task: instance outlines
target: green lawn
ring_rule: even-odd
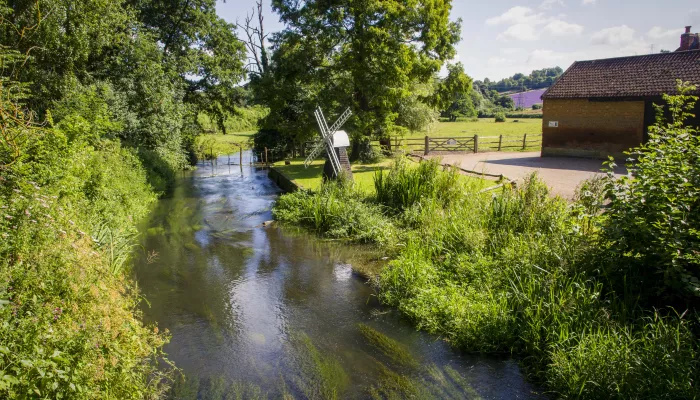
[[[435,137],[453,137],[472,136],[476,135],[483,136],[498,136],[502,134],[505,138],[514,136],[522,138],[523,134],[534,135],[541,135],[542,131],[542,119],[508,119],[502,123],[496,123],[493,118],[485,119],[478,119],[478,122],[465,121],[451,122],[439,122],[435,128],[427,133],[428,136]],[[426,133],[415,133],[410,137],[424,137]]]
[[[522,141],[525,134],[527,134],[526,150],[531,151],[541,148],[542,119],[509,119],[502,123],[496,123],[493,118],[484,118],[477,121],[438,122],[436,126],[428,132],[415,132],[407,136],[403,141],[399,138],[399,147],[421,152],[424,148],[424,139],[426,135],[432,138],[448,138],[452,137],[461,138],[471,138],[475,135],[479,135],[479,151],[498,151],[499,135],[503,135],[502,146],[502,151],[517,151],[522,150]],[[396,138],[391,142],[396,144]]]
[[[307,168],[304,167],[304,159],[300,158],[291,161],[291,165],[284,165],[284,162],[278,162],[274,164],[275,168],[303,188],[313,190],[318,189],[321,185],[324,160],[316,160]],[[355,184],[363,191],[369,194],[374,191],[374,175],[377,170],[383,170],[388,169],[391,164],[391,160],[387,160],[376,164],[353,164],[352,167]]]
[[[321,186],[324,160],[316,160],[307,168],[303,167],[304,159],[299,158],[291,161],[291,165],[284,165],[284,162],[278,162],[274,164],[275,168],[294,182],[301,187],[306,189],[315,190]],[[376,171],[380,170],[388,170],[393,162],[390,158],[377,164],[353,164],[352,166],[354,181],[362,191],[369,195],[374,194],[374,176]],[[476,183],[479,187],[484,188],[495,186],[497,183],[493,181],[462,175],[463,179],[472,183]]]

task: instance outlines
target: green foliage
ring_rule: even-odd
[[[497,112],[494,114],[494,118],[495,122],[499,123],[500,122],[506,122],[506,114],[503,112]]]
[[[5,158],[0,161],[0,238],[0,375],[0,398],[93,398],[136,399],[157,397],[167,388],[168,372],[158,368],[164,359],[161,349],[168,337],[142,324],[138,307],[138,290],[124,274],[125,264],[130,255],[135,221],[146,214],[155,196],[147,182],[147,175],[135,153],[107,140],[87,144],[103,127],[92,127],[88,125],[80,129],[38,128],[33,130],[31,140],[23,143],[19,157],[10,165]],[[6,154],[7,141],[0,141],[1,154]]]
[[[319,104],[323,105],[329,119],[350,105],[355,115],[345,127],[357,138],[363,136],[385,137],[395,132],[400,112],[399,108],[410,95],[414,84],[427,84],[446,61],[454,57],[454,46],[459,39],[460,21],[449,21],[451,0],[424,1],[341,0],[332,2],[316,1],[273,0],[272,7],[288,27],[273,38],[273,52],[268,75],[252,83],[260,102],[270,108],[270,115],[263,121],[262,128],[279,133],[281,142],[300,143],[310,138],[316,131],[313,109]]]
[[[552,86],[559,76],[563,74],[564,70],[558,66],[553,68],[547,68],[540,70],[534,70],[527,76],[521,73],[518,73],[511,77],[497,82],[492,82],[487,78],[482,82],[477,80],[476,84],[485,92],[494,90],[498,92],[506,92],[515,90],[522,91],[546,88]]]
[[[319,191],[312,193],[301,191],[284,195],[279,198],[273,210],[275,218],[285,222],[308,227],[325,236],[333,238],[346,238],[357,242],[387,245],[395,241],[396,235],[395,228],[383,214],[378,207],[363,200],[363,195],[349,183],[329,181],[323,184]]]
[[[169,337],[141,323],[138,290],[127,272],[137,221],[147,213],[150,205],[174,180],[175,170],[186,167],[197,131],[195,116],[200,112],[232,112],[233,89],[242,76],[242,46],[233,35],[233,27],[216,16],[214,0],[171,2],[128,1],[20,0],[0,4],[0,337],[0,398],[144,399],[161,397],[168,386],[170,371],[161,349]]]
[[[634,285],[611,285],[614,273],[602,274],[590,265],[608,267],[607,260],[621,260],[617,246],[611,247],[607,230],[615,234],[626,226],[618,211],[627,209],[613,202],[602,216],[603,194],[610,184],[602,177],[582,184],[574,204],[551,196],[545,184],[533,175],[515,188],[505,187],[501,191],[481,194],[476,186],[450,184],[455,171],[443,171],[427,161],[417,168],[398,160],[389,173],[376,174],[377,202],[388,209],[388,222],[399,229],[400,235],[387,252],[396,256],[378,277],[379,297],[385,303],[396,307],[420,328],[436,334],[458,347],[470,351],[520,354],[529,375],[561,398],[694,398],[700,396],[696,383],[700,377],[697,369],[698,341],[696,335],[697,314],[693,308],[679,315],[668,308],[651,309],[647,303],[629,301],[644,298],[645,287]],[[613,181],[617,187],[666,188],[660,177],[663,171],[694,172],[695,158],[679,142],[676,152],[655,175],[641,168],[634,180]],[[385,369],[382,380],[370,393],[377,398],[423,397],[427,386]],[[402,353],[386,337],[363,327],[365,338],[385,355]],[[674,136],[653,137],[646,157],[657,147],[672,145]],[[691,185],[671,179],[679,187],[672,192],[679,199],[696,199],[678,193],[690,193]],[[698,223],[687,218],[689,232],[693,232]],[[683,252],[678,252],[676,266],[686,259]],[[288,205],[287,210],[300,210],[309,206]],[[691,135],[679,134],[685,147]],[[654,241],[636,242],[639,249]],[[664,131],[687,129],[670,125]],[[641,223],[647,215],[633,214]],[[658,229],[659,224],[635,231]],[[632,274],[619,279],[631,282]],[[669,302],[651,304],[666,307]],[[662,239],[665,231],[656,231]],[[613,221],[622,225],[611,228]],[[644,265],[635,259],[639,269]]]
[[[685,120],[693,109],[698,98],[685,94],[696,87],[679,83],[679,96],[664,96],[670,115],[669,122],[661,117],[656,125],[649,128],[649,141],[628,154],[635,160],[627,165],[631,175],[616,179],[610,174],[607,181],[607,196],[610,202],[603,228],[606,261],[600,270],[618,292],[624,293],[623,289],[628,290],[636,296],[642,294],[644,302],[650,302],[657,306],[671,300],[684,305],[696,301],[700,293],[700,179],[700,139],[697,128],[683,125]]]
[[[534,110],[539,110],[543,109],[543,104],[536,104],[538,103],[534,104],[533,103],[532,108]]]
[[[455,64],[447,64],[448,73],[447,77],[440,81],[433,96],[432,102],[434,106],[441,110],[441,116],[446,117],[453,123],[459,117],[476,117],[476,111],[472,96],[471,96],[473,81],[464,71],[464,66],[460,63]]]
[[[416,168],[411,167],[406,158],[401,157],[396,159],[395,163],[387,174],[382,170],[375,172],[375,185],[377,201],[395,211],[399,211],[409,208],[423,199],[433,199],[446,206],[453,197],[455,193],[461,190],[458,171],[454,168],[448,174],[438,174],[437,171],[441,168],[440,161],[435,159],[420,163]]]

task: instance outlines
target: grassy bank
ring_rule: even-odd
[[[322,176],[324,160],[316,160],[311,163],[308,168],[304,167],[304,159],[294,159],[289,166],[282,162],[278,162],[274,164],[275,168],[286,176],[299,186],[305,189],[316,191],[320,190],[323,182]],[[364,164],[356,163],[352,165],[354,184],[354,189],[365,195],[371,196],[375,194],[375,176],[378,171],[385,171],[389,169],[393,162],[387,159],[381,162],[370,164]],[[473,187],[482,188],[497,185],[493,181],[465,176],[461,176],[460,178],[466,183],[476,185]]]
[[[550,196],[547,187],[534,176],[516,189],[505,188],[495,193],[479,194],[479,187],[460,180],[456,171],[443,171],[436,162],[423,162],[419,168],[412,168],[400,158],[390,171],[376,175],[375,193],[369,195],[345,184],[326,184],[313,194],[301,192],[281,196],[273,211],[277,220],[308,227],[323,236],[379,245],[393,261],[375,278],[381,301],[398,308],[421,329],[431,332],[467,351],[517,354],[531,377],[561,398],[698,398],[698,342],[694,334],[696,315],[692,307],[685,313],[670,308],[667,301],[652,301],[648,294],[662,288],[633,291],[632,275],[622,272],[601,272],[610,264],[615,247],[604,233],[625,224],[621,220],[611,221],[607,215],[597,213],[603,187],[615,192],[615,181],[588,183],[574,205]],[[613,277],[630,279],[622,289],[615,286]]]

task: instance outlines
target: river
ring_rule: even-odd
[[[539,398],[530,384],[525,381],[514,359],[459,353],[438,337],[418,332],[395,311],[379,304],[373,288],[351,270],[353,263],[362,262],[362,249],[319,240],[292,228],[262,224],[272,219],[270,210],[280,191],[265,173],[250,166],[228,165],[228,157],[222,157],[215,166],[203,164],[195,171],[184,174],[172,194],[160,201],[142,227],[141,244],[135,258],[135,274],[144,299],[144,320],[170,332],[173,340],[164,348],[169,358],[181,369],[186,379],[177,384],[172,397],[199,399],[238,398],[447,398],[520,399]]]

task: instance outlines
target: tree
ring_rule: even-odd
[[[199,112],[205,112],[215,120],[222,131],[226,134],[225,119],[231,113],[235,113],[235,106],[241,101],[242,93],[237,86],[245,76],[244,63],[245,57],[245,45],[235,34],[235,25],[226,22],[216,14],[216,0],[129,0],[130,4],[138,11],[139,20],[162,46],[162,50],[167,68],[176,73],[184,84],[185,94],[184,101],[190,105],[195,118]]]
[[[472,117],[476,116],[476,112],[471,95],[473,83],[472,79],[464,72],[464,66],[460,63],[447,66],[448,74],[446,78],[440,81],[434,94],[432,102],[441,112],[442,116],[449,118],[453,123],[459,117]]]
[[[313,0],[302,2],[294,0],[272,0],[273,7],[288,28],[273,37],[272,80],[264,85],[263,97],[271,109],[270,121],[286,120],[286,128],[271,127],[280,129],[281,133],[294,135],[302,131],[309,132],[314,126],[310,118],[302,116],[318,104],[324,104],[327,110],[343,105],[350,105],[356,115],[348,125],[354,129],[356,138],[373,136],[386,137],[395,129],[399,103],[411,95],[411,86],[416,83],[427,83],[446,61],[455,55],[454,45],[459,41],[460,22],[449,22],[451,0],[333,0],[329,1]],[[285,94],[289,99],[282,101],[271,97],[281,88],[296,84],[304,94],[299,96]]]

